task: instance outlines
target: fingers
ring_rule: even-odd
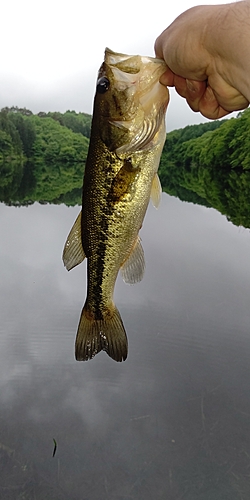
[[[199,104],[202,97],[206,89],[206,81],[200,82],[187,79],[177,76],[175,83],[175,87],[178,94],[185,98],[192,110],[196,112],[200,110]]]
[[[160,83],[161,83],[166,86],[175,86],[175,81],[176,75],[167,67],[166,71],[164,73],[160,78]]]
[[[208,119],[218,119],[227,115],[234,110],[244,109],[248,106],[248,102],[244,97],[237,93],[237,96],[232,104],[232,95],[222,104],[221,98],[217,95],[206,81],[199,81],[188,79],[186,79],[175,74],[168,68],[167,68],[166,72],[161,76],[160,81],[163,85],[175,87],[178,94],[186,100],[191,109],[195,112],[199,112]]]
[[[193,111],[199,111],[199,102],[203,95],[206,90],[207,85],[205,81],[201,81],[201,82],[188,79],[182,77],[175,74],[168,68],[167,69],[160,79],[160,83],[167,86],[174,86],[178,94],[186,99],[189,105]]]
[[[195,112],[200,112],[206,117],[210,119],[216,119],[220,117],[224,116],[229,113],[220,107],[213,93],[210,92],[211,88],[207,87],[207,82],[203,81],[204,82],[195,81],[188,79],[184,78],[174,74],[168,67],[166,71],[161,77],[160,81],[163,85],[170,86],[174,86],[177,92],[181,97],[185,98],[187,102],[191,109]]]
[[[186,98],[188,104],[193,111],[199,112],[204,116],[209,119],[217,119],[227,115],[229,111],[220,106],[216,97],[211,87],[207,83],[206,81],[200,82],[186,79],[185,84],[182,96]],[[179,93],[178,88],[177,91]]]
[[[174,86],[178,94],[187,99],[191,108],[195,111],[198,111],[197,103],[204,93],[206,88],[206,82],[202,82],[190,80],[177,75],[170,70],[168,67],[165,72],[160,79],[160,83],[167,86]]]
[[[231,112],[223,108],[219,103],[211,87],[207,86],[203,94],[200,99],[199,104],[199,110],[203,116],[204,116],[209,119],[215,120],[223,117],[227,115]]]

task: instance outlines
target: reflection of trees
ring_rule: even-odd
[[[10,204],[25,204],[36,201],[41,201],[57,203],[63,202],[72,205],[81,203],[81,191],[84,166],[88,148],[88,140],[86,136],[89,136],[91,117],[83,113],[67,112],[63,114],[59,113],[39,113],[39,116],[31,114],[30,110],[14,108],[4,108],[0,113],[0,200]]]
[[[91,117],[82,113],[77,114],[73,111],[64,113],[40,113],[34,116],[28,109],[4,108],[0,113],[0,199],[6,203],[25,204],[37,201],[59,203],[65,203],[70,205],[81,204],[81,192],[83,171],[87,154]],[[235,224],[250,227],[250,133],[250,110],[246,110],[235,119],[211,122],[204,124],[190,126],[168,133],[162,156],[159,171],[162,184],[165,191],[186,201],[214,207]]]
[[[204,125],[187,127],[190,139],[186,140],[187,132],[181,130],[168,134],[160,167],[160,176],[165,191],[178,197],[183,200],[214,207],[235,224],[250,227],[250,199],[249,195],[250,187],[250,109],[239,114],[237,119],[232,119],[221,122],[213,122],[214,130],[210,130],[204,133]],[[199,130],[202,134],[198,138]]]

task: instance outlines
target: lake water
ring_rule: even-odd
[[[37,204],[20,208],[0,205],[1,246],[0,255],[0,498],[6,500],[26,499],[109,500],[250,500],[250,235],[249,230],[236,227],[215,210],[184,203],[164,193],[159,210],[149,207],[141,234],[146,260],[146,272],[142,283],[133,286],[125,285],[119,276],[115,291],[115,300],[125,324],[129,341],[129,357],[124,363],[116,363],[103,352],[87,363],[74,360],[74,343],[79,317],[86,293],[86,262],[68,273],[63,266],[61,256],[64,242],[80,208]]]

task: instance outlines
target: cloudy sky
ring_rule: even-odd
[[[0,7],[1,23],[0,35],[1,53],[0,76],[0,107],[16,105],[30,109],[35,113],[42,111],[65,111],[69,109],[91,113],[97,72],[102,62],[104,50],[106,46],[117,52],[154,56],[153,48],[156,37],[183,11],[197,4],[212,4],[227,3],[222,0],[176,0],[172,2],[160,0],[148,3],[143,0],[129,0],[119,2],[115,0],[73,0],[69,1],[49,0],[3,0]],[[184,101],[172,89],[171,102],[168,112],[168,130],[206,121],[200,114],[193,113]]]

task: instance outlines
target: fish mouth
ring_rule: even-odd
[[[151,62],[155,64],[162,65],[166,69],[166,65],[163,59],[156,58],[148,56],[140,56],[138,55],[132,56],[121,53],[117,53],[106,47],[105,52],[105,62],[111,66],[116,65],[120,65],[123,72],[127,66],[127,72],[135,73],[140,71],[140,60],[144,64]]]
[[[116,152],[119,154],[144,150],[150,147],[151,143],[164,121],[165,112],[169,101],[169,93],[167,88],[158,81],[166,69],[166,65],[163,60],[147,56],[131,56],[124,54],[114,52],[107,48],[105,49],[105,62],[112,72],[114,79],[114,85],[117,91],[126,91],[126,94],[129,99],[134,98],[138,103],[133,113],[129,113],[109,121],[114,126],[125,129],[129,132],[130,139],[128,143],[117,148]]]
[[[159,79],[166,70],[166,63],[161,59],[155,58],[148,56],[141,56],[137,55],[133,56],[113,52],[110,48],[105,48],[105,57],[104,61],[110,68],[114,76],[115,85],[118,90],[123,90],[126,88],[136,86],[135,91],[139,93],[140,97],[147,93],[154,84],[159,81]]]

